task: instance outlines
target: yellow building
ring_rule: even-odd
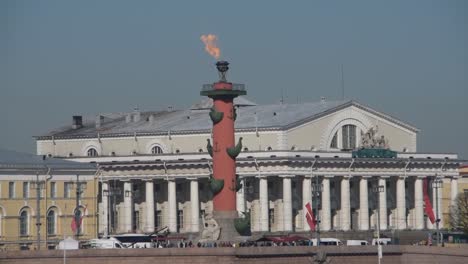
[[[98,185],[95,179],[96,169],[94,164],[86,164],[4,150],[0,150],[0,250],[55,248],[59,241],[66,237],[73,237],[80,240],[95,238],[97,234],[97,222],[96,197]]]

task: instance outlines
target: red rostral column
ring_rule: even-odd
[[[234,124],[236,117],[236,113],[233,103],[234,98],[240,95],[245,95],[246,93],[243,85],[235,84],[226,81],[226,73],[229,68],[227,61],[218,61],[216,64],[220,77],[219,81],[211,85],[205,85],[200,94],[213,99],[213,106],[211,109],[210,116],[213,123],[213,143],[210,147],[210,141],[208,147],[213,159],[213,181],[215,186],[222,186],[221,190],[217,189],[213,191],[213,204],[215,212],[236,212],[236,156],[240,153],[241,143],[235,145]]]

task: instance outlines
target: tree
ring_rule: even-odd
[[[462,231],[463,233],[468,234],[468,193],[464,192],[466,193],[459,193],[456,199],[455,205],[452,206],[450,212],[450,227],[454,230]]]

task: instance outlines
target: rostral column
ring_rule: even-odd
[[[213,106],[210,111],[210,117],[213,123],[212,145],[208,139],[208,151],[212,157],[213,161],[213,174],[210,180],[210,187],[213,194],[213,214],[221,229],[221,239],[227,239],[232,238],[233,225],[233,220],[237,218],[236,203],[236,193],[240,186],[236,176],[236,158],[242,148],[241,137],[235,146],[234,124],[236,117],[236,112],[233,102],[234,98],[241,95],[247,95],[243,85],[230,83],[226,79],[226,75],[229,63],[226,61],[218,61],[216,64],[220,79],[218,82],[209,85],[205,85],[200,93],[202,96],[206,96],[213,99]]]

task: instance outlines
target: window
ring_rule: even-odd
[[[28,198],[29,198],[30,183],[28,182],[23,182],[23,198],[27,199]]]
[[[56,233],[56,215],[54,210],[50,210],[47,215],[47,234],[50,235],[55,235]]]
[[[85,182],[79,182],[78,185],[78,189],[80,193],[80,195],[84,193],[83,192],[87,189],[87,183]]]
[[[94,148],[89,148],[87,151],[87,156],[90,157],[97,157],[98,155],[98,151]]]
[[[178,218],[177,227],[179,231],[184,228],[184,217],[183,210],[178,210]]]
[[[158,230],[162,228],[162,212],[161,210],[157,210],[156,213],[156,223],[155,227],[156,226]]]
[[[56,182],[50,182],[50,197],[52,198],[56,198]]]
[[[331,142],[330,147],[331,148],[336,148],[334,149],[338,148],[338,139],[337,141],[338,136],[338,132],[336,132]]]
[[[10,200],[11,198],[15,198],[15,182],[9,182],[9,196]]]
[[[65,182],[64,185],[64,197],[67,198],[71,198],[72,186],[73,188],[73,182]]]
[[[153,146],[151,149],[151,153],[154,154],[162,154],[163,152],[162,148],[161,147],[156,145],[157,146]]]
[[[346,125],[342,127],[342,145],[343,143],[342,149],[348,150],[355,149],[356,147],[356,126],[354,125]]]
[[[269,209],[269,230],[271,231],[275,221],[274,216],[274,209]]]
[[[19,221],[20,221],[19,225],[20,229],[20,236],[27,236],[29,229],[28,231],[29,220],[28,213],[26,210],[22,210],[24,211],[21,211]]]
[[[134,211],[133,214],[133,231],[136,231],[140,229],[140,212],[138,211]]]

